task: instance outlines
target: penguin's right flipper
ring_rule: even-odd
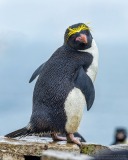
[[[32,75],[29,81],[30,84],[38,75],[39,75],[43,68],[46,62],[44,63],[38,67]]]
[[[95,91],[94,86],[91,79],[90,78],[86,73],[83,68],[80,68],[80,69],[76,75],[76,77],[74,81],[75,85],[75,87],[79,88],[81,90],[85,97],[87,105],[87,109],[88,111],[91,107],[94,101],[95,97]]]

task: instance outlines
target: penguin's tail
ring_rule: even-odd
[[[31,130],[30,130],[26,127],[20,129],[5,135],[5,137],[11,138],[20,137],[24,137],[30,134]]]

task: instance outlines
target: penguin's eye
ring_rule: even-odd
[[[89,31],[87,30],[83,30],[79,33],[89,35]]]

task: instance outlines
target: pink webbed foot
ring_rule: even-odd
[[[62,137],[57,135],[57,133],[52,133],[51,136],[54,142],[55,141],[66,141],[67,140],[66,137]]]
[[[81,146],[81,142],[80,142],[79,138],[75,138],[73,134],[71,133],[70,133],[66,135],[67,139],[67,142],[72,143],[74,143],[78,145],[79,146]]]

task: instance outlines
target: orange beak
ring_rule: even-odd
[[[80,34],[80,36],[76,38],[76,41],[79,41],[83,43],[87,44],[88,40],[87,42],[87,36],[84,34]]]

